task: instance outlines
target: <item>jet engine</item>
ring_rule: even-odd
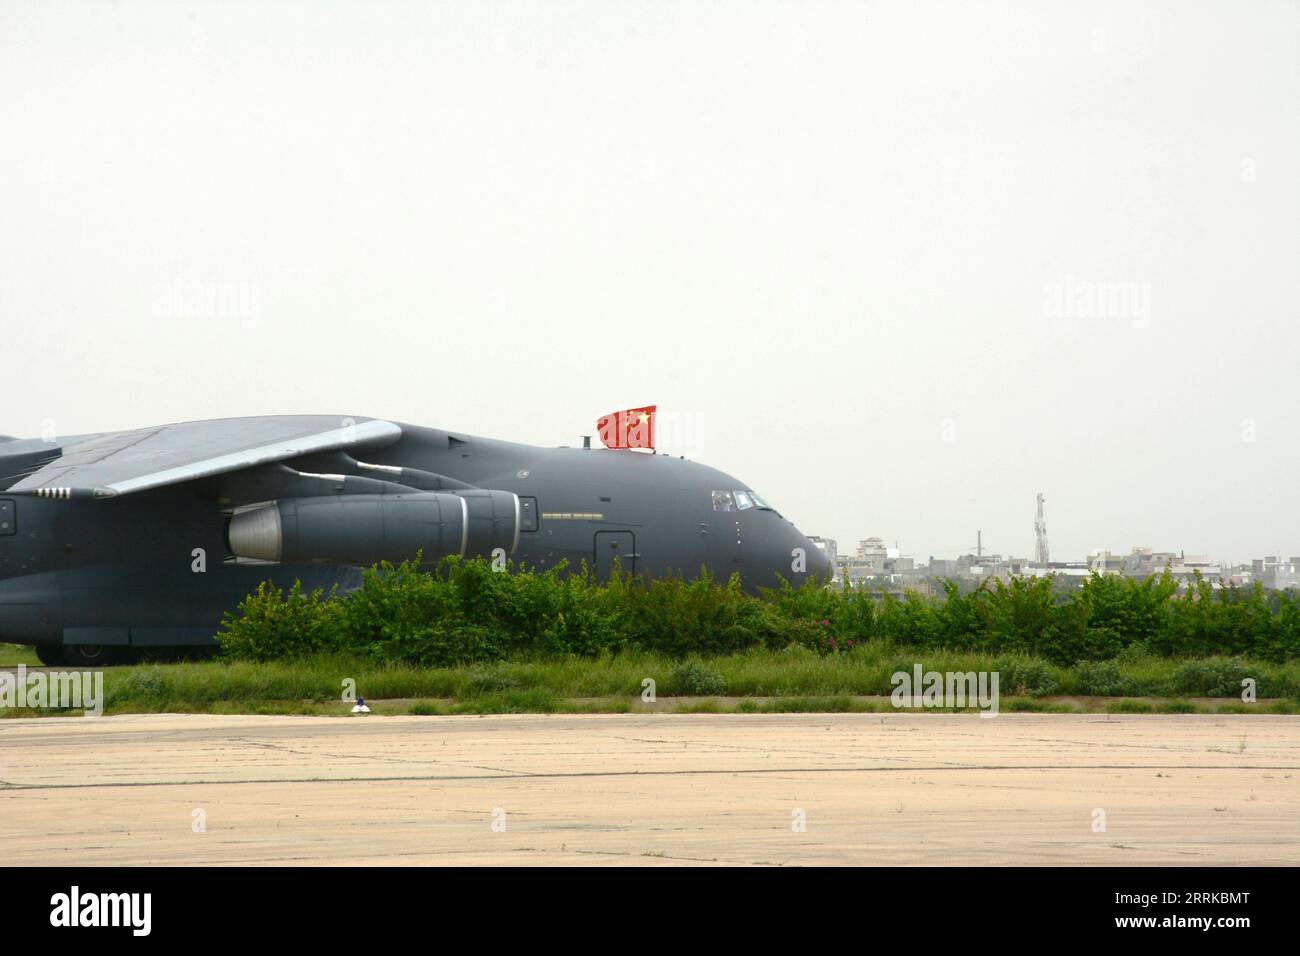
[[[230,520],[227,537],[231,552],[238,557],[289,563],[320,563],[368,565],[382,561],[399,562],[422,552],[424,562],[433,563],[448,555],[489,556],[498,547],[510,555],[518,544],[520,521],[519,497],[510,492],[471,488],[459,493],[364,494],[284,499],[271,504],[236,513]]]

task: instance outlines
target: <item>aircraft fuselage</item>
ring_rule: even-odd
[[[0,525],[8,515],[9,529],[0,528],[0,640],[83,649],[211,645],[223,615],[265,579],[285,587],[300,579],[306,588],[356,587],[361,570],[353,565],[312,561],[262,563],[236,558],[230,551],[230,514],[272,501],[285,475],[313,496],[330,495],[333,476],[312,472],[310,456],[300,462],[288,461],[262,483],[240,472],[112,498],[60,500],[0,493]],[[797,585],[810,575],[825,577],[829,570],[821,550],[738,480],[707,466],[664,455],[588,448],[541,448],[403,424],[401,438],[387,446],[353,453],[367,466],[353,475],[397,486],[405,481],[398,468],[445,478],[450,489],[473,485],[518,496],[518,525],[510,561],[540,571],[565,561],[571,571],[586,564],[604,578],[616,564],[638,576],[693,575],[704,569],[723,580],[738,573],[746,590],[778,584],[781,577]]]

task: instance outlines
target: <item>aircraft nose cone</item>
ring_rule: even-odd
[[[830,579],[832,570],[831,563],[826,552],[809,539],[805,539],[806,552],[808,556],[807,567],[809,575],[814,576],[820,580],[825,581]]]
[[[824,582],[830,579],[832,570],[831,563],[825,551],[806,535],[791,523],[786,526],[788,535],[784,553],[790,557],[801,551],[804,557],[801,571],[792,563],[790,567],[791,574],[781,573],[796,586],[813,577]]]
[[[744,546],[746,568],[745,581],[748,588],[773,587],[783,580],[796,587],[813,577],[825,582],[831,579],[832,566],[826,552],[788,520],[772,512],[762,512],[747,527]]]

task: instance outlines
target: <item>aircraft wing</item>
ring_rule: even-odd
[[[304,454],[357,447],[390,444],[402,435],[401,427],[391,422],[372,419],[347,419],[330,416],[279,416],[201,421],[85,436],[44,444],[40,439],[0,444],[0,475],[16,476],[14,467],[5,468],[5,457],[26,459],[34,469],[4,489],[4,494],[30,494],[53,498],[108,497],[151,489],[297,457]]]

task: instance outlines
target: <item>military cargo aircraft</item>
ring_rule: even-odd
[[[421,555],[430,564],[450,555],[494,557],[533,569],[586,564],[604,578],[617,566],[638,576],[693,575],[705,568],[722,580],[737,572],[747,590],[830,575],[825,554],[745,484],[715,469],[663,454],[625,449],[543,448],[369,418],[280,416],[213,420],[62,438],[0,439],[0,640],[34,645],[42,662],[83,665],[130,661],[143,649],[212,646],[223,614],[267,578],[285,587],[300,579],[305,588],[356,587],[364,566]]]

